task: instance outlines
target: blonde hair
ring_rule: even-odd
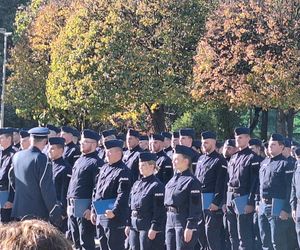
[[[0,225],[0,249],[3,250],[72,250],[72,246],[70,242],[65,238],[63,234],[50,224],[44,221],[38,220],[24,220],[26,221],[15,222],[8,224],[4,225]]]

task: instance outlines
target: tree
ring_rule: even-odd
[[[247,107],[256,106],[264,109],[277,108],[284,110],[299,109],[300,88],[299,84],[299,71],[300,59],[299,55],[300,37],[299,1],[271,1],[267,0],[259,4],[255,1],[221,4],[206,24],[206,32],[203,38],[199,42],[195,58],[194,75],[194,82],[192,90],[192,94],[195,99],[210,102],[218,102],[225,103],[233,107]]]

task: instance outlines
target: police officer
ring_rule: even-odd
[[[156,176],[162,183],[166,184],[172,177],[174,172],[173,171],[172,161],[167,155],[163,149],[164,147],[164,138],[162,135],[158,134],[153,134],[151,138],[151,151],[155,153],[157,157],[156,164],[158,170],[157,171]]]
[[[294,220],[295,224],[295,227],[297,235],[298,244],[300,247],[300,148],[298,148],[294,150],[294,152],[297,160],[295,165],[296,167],[293,177],[292,182],[291,194],[290,201],[292,212],[292,216]]]
[[[201,217],[201,213],[202,209],[201,204],[201,187],[200,183],[197,179],[191,172],[191,167],[194,151],[189,147],[181,145],[176,145],[173,157],[173,165],[176,171],[176,173],[167,184],[165,188],[165,195],[164,204],[167,210],[166,235],[166,245],[168,250],[173,250],[177,249],[184,250],[194,249],[198,237],[197,228],[198,223]]]
[[[143,151],[149,151],[147,152],[151,151],[149,149],[149,137],[146,135],[141,135],[140,138],[139,142],[139,146],[141,147]]]
[[[226,215],[229,227],[229,232],[231,244],[233,250],[240,248],[240,249],[251,250],[253,249],[253,215],[255,204],[254,200],[257,187],[259,166],[260,162],[258,157],[248,146],[250,138],[250,129],[245,127],[240,127],[235,129],[235,141],[239,151],[232,156],[228,164],[228,179],[229,177],[227,192],[227,210]]]
[[[173,157],[173,153],[176,146],[177,145],[179,145],[179,132],[172,132],[171,144],[172,150],[173,151],[168,151],[167,155],[170,157],[171,160]]]
[[[259,173],[259,182],[260,186],[259,190],[260,202],[258,212],[260,233],[263,247],[263,249],[272,249],[276,250],[281,249],[287,249],[287,240],[285,232],[288,226],[288,221],[290,210],[290,205],[291,181],[293,174],[293,166],[289,164],[289,163],[282,154],[284,147],[284,137],[279,134],[272,134],[270,138],[268,147],[271,158],[267,158],[261,163],[261,167]],[[273,212],[278,203],[278,215]]]
[[[19,129],[17,128],[12,128],[13,130],[13,148],[16,152],[20,150],[20,138]]]
[[[116,139],[116,137],[117,133],[115,129],[108,129],[103,131],[101,137],[101,141],[102,145],[99,146],[98,151],[98,156],[105,162],[106,160],[105,151],[104,143],[107,141]]]
[[[75,145],[80,146],[79,142],[80,138],[80,131],[78,129],[74,128],[73,129],[73,141]]]
[[[193,143],[193,141],[195,138],[195,130],[192,128],[184,128],[179,131],[179,144],[182,145],[186,146],[191,148]],[[194,173],[195,171],[195,170],[198,160],[200,156],[200,154],[198,153],[194,153],[192,161],[192,169]]]
[[[173,150],[171,146],[172,134],[169,132],[161,132],[161,134],[164,138],[164,152],[170,157],[169,155],[172,154]]]
[[[73,129],[69,126],[62,126],[61,129],[61,138],[62,136],[65,140],[65,146],[63,158],[67,160],[65,161],[68,161],[71,167],[73,167],[76,160],[79,158],[80,154],[80,150],[78,146],[73,142]],[[71,174],[72,170],[71,168],[69,171],[69,174]]]
[[[12,206],[14,195],[13,189],[10,188],[8,175],[9,171],[12,166],[12,159],[13,155],[17,152],[13,149],[13,134],[14,130],[11,128],[3,128],[1,129],[0,130],[0,138],[1,154],[0,177],[0,191],[9,192],[9,195],[8,200],[1,209],[0,212],[0,221],[3,223],[8,222],[10,221]]]
[[[208,249],[213,250],[218,250],[222,249],[220,236],[221,232],[223,214],[221,209],[223,198],[224,191],[225,187],[225,181],[227,169],[227,162],[220,154],[216,152],[216,134],[210,131],[206,131],[201,134],[202,140],[202,150],[204,154],[199,158],[196,168],[195,176],[197,177],[201,184],[201,191],[203,194],[203,200],[208,199],[209,206],[207,207],[202,206],[204,216],[202,225],[205,227],[204,236],[206,236],[207,244]],[[205,241],[202,240],[201,244],[204,249],[205,246]],[[203,235],[200,235],[200,242],[201,240]],[[211,198],[206,197],[211,194]]]
[[[69,185],[67,196],[68,206],[68,227],[72,235],[72,240],[76,249],[95,249],[94,234],[95,236],[95,228],[90,219],[91,210],[89,206],[84,212],[82,217],[75,217],[75,203],[84,199],[92,199],[92,195],[96,180],[96,176],[104,163],[98,156],[96,149],[99,138],[99,134],[92,130],[87,129],[82,131],[80,147],[82,154],[78,160],[74,164],[72,175]]]
[[[192,147],[193,150],[195,150],[195,152],[199,153],[201,156],[202,151],[201,153],[201,140],[195,139],[197,140],[193,140]]]
[[[125,230],[126,235],[129,236],[129,242],[132,250],[143,250],[158,249],[164,250],[164,235],[166,215],[164,204],[164,186],[154,174],[156,166],[156,155],[148,152],[142,152],[139,157],[139,167],[140,173],[143,177],[139,180],[135,182],[132,188],[130,196],[130,212],[131,216],[129,220],[131,227],[127,226]]]
[[[236,153],[237,151],[236,145],[235,144],[235,140],[233,139],[228,139],[224,142],[222,154],[224,158],[225,158],[228,163],[232,155]]]
[[[61,129],[51,124],[47,124],[46,126],[49,130],[49,133],[48,138],[54,137],[58,137],[61,130],[59,130]]]
[[[56,201],[56,194],[52,176],[52,167],[45,154],[41,153],[47,143],[49,131],[48,128],[40,127],[36,127],[29,130],[31,145],[29,149],[23,150],[16,153],[13,158],[13,173],[11,176],[11,181],[15,189],[15,194],[12,212],[12,217],[19,219],[26,217],[35,217],[46,220],[50,219],[55,225],[60,225],[62,219],[63,211]]]
[[[132,179],[133,177],[132,182],[135,182],[138,178],[139,180],[139,167],[138,169],[139,161],[138,157],[140,153],[144,151],[139,147],[139,139],[140,135],[138,131],[131,129],[129,129],[126,136],[126,140],[128,148],[128,150],[124,153],[123,160],[124,162],[131,171]]]
[[[21,129],[20,132],[20,149],[23,150],[28,149],[30,146],[30,136],[28,132],[29,131],[25,129]]]
[[[93,197],[94,201],[110,199],[116,199],[112,209],[107,209],[103,215],[96,215],[96,213],[93,209],[91,217],[92,222],[98,226],[104,229],[99,231],[101,232],[100,238],[104,237],[106,240],[106,246],[103,246],[103,239],[101,244],[102,250],[107,248],[111,250],[120,250],[124,249],[125,235],[125,231],[124,231],[128,214],[128,202],[131,185],[130,178],[131,180],[130,171],[122,161],[123,147],[123,141],[119,140],[111,140],[104,143],[106,150],[107,163],[102,168],[99,174]]]

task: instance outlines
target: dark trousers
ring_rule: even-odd
[[[3,223],[7,223],[11,221],[11,215],[12,209],[5,209],[1,208],[0,213],[0,222]]]
[[[68,219],[68,228],[71,234],[71,237],[76,249],[87,250],[94,250],[95,248],[95,243],[94,239],[95,233],[95,227],[90,221],[85,219],[86,218],[80,218],[72,216],[71,215]]]
[[[101,250],[107,249],[112,250],[124,250],[125,248],[125,238],[126,240],[125,232],[125,228],[126,227],[122,226],[117,228],[113,227],[103,227],[103,231],[102,229],[99,231],[100,235],[100,240]],[[102,227],[101,225],[97,225],[97,227]]]
[[[233,207],[228,205],[227,209],[227,213],[226,215],[228,223],[228,228],[231,245],[231,249],[234,250],[253,250],[253,213],[247,214],[236,214]]]
[[[254,236],[254,241],[253,245],[254,243],[255,250],[262,250],[262,245],[261,241],[259,228],[258,221],[258,214],[256,211],[253,216],[253,228],[254,232],[253,230]]]
[[[186,215],[183,215],[171,212],[167,212],[166,233],[166,246],[167,250],[193,250],[196,244],[198,237],[198,233],[197,229],[194,230],[191,241],[188,242],[188,243],[184,241],[184,232],[186,225]]]
[[[131,249],[132,250],[153,250],[151,249],[159,250],[163,250],[165,249],[164,245],[164,240],[165,240],[164,236],[164,232],[158,232],[154,240],[150,240],[148,237],[148,230],[137,230],[133,228],[131,228],[129,236],[129,242]]]
[[[260,204],[260,210],[258,215],[258,219],[261,239],[262,243],[262,248],[265,250],[286,250],[287,248],[287,242],[286,231],[288,227],[288,221],[281,220],[278,216],[272,216],[271,213],[271,205],[262,205],[265,207],[261,208],[262,204]]]

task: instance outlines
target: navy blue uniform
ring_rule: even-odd
[[[225,186],[225,180],[227,172],[227,162],[220,154],[215,151],[211,152],[213,153],[201,155],[197,163],[195,175],[201,183],[201,193],[213,193],[214,197],[212,203],[220,208],[221,208]],[[203,209],[204,216],[202,225],[205,226],[205,234],[200,235],[200,242],[203,248],[206,242],[201,238],[206,235],[206,238],[209,249],[221,249],[221,241],[220,237],[222,225],[222,210],[220,209],[214,212],[207,209]]]
[[[129,149],[124,153],[123,160],[126,165],[131,171],[132,178],[132,182],[135,182],[140,177],[139,168],[139,159],[138,157],[141,151],[142,153],[143,151],[138,144],[136,147],[130,150]]]
[[[107,248],[114,250],[120,250],[124,249],[125,233],[124,231],[128,214],[128,203],[129,195],[131,187],[131,178],[130,171],[124,163],[120,160],[118,162],[111,164],[106,163],[101,169],[95,189],[94,194],[94,200],[116,199],[112,212],[114,213],[115,217],[111,219],[108,218],[103,215],[97,215],[97,226],[100,227],[100,237],[106,238],[106,242],[102,240],[101,244],[107,244],[101,248],[105,249]]]
[[[104,146],[100,146],[102,147],[99,147],[97,151],[98,151],[98,154],[99,158],[103,160],[104,161],[106,161],[105,157],[106,158],[105,150]]]
[[[64,151],[63,158],[69,163],[71,167],[73,167],[75,163],[75,161],[79,158],[81,154],[80,149],[78,145],[74,144],[74,142],[73,141],[64,146]],[[71,168],[69,171],[70,175],[72,171],[72,169]]]
[[[8,174],[12,164],[12,158],[16,152],[13,148],[13,146],[10,146],[4,150],[1,151],[1,156],[0,177],[0,191],[8,191],[9,193],[8,201],[12,203],[13,203],[14,196],[14,192],[10,185],[9,184],[9,179]],[[1,208],[0,215],[0,221],[3,223],[8,222],[10,221],[11,213],[11,209],[5,209]]]
[[[279,217],[272,214],[272,203],[274,199],[280,199],[283,203],[282,210],[290,214],[290,205],[291,181],[293,174],[293,168],[282,154],[280,154],[272,158],[268,158],[263,161],[259,172],[259,180],[260,188],[259,186],[260,201],[258,217],[259,217],[259,225],[263,249],[287,249],[287,240],[285,232],[287,230],[288,222],[280,219]]]
[[[156,162],[156,166],[157,166],[159,170],[158,171],[156,174],[156,176],[162,183],[166,184],[172,177],[174,173],[173,167],[172,165],[172,161],[163,150],[157,153],[156,154],[157,158]]]
[[[31,147],[31,148],[17,152],[13,158],[13,167],[14,173],[12,181],[15,187],[15,194],[12,215],[15,218],[20,219],[25,216],[34,216],[48,221],[50,211],[53,209],[56,204],[56,194],[53,182],[52,167],[45,154],[44,154],[36,147]]]
[[[201,184],[193,174],[188,169],[180,173],[175,174],[167,184],[165,188],[165,195],[164,204],[167,209],[166,238],[166,244],[168,250],[184,250],[193,249],[196,243],[198,236],[197,230],[198,224],[201,218],[202,211],[201,202]],[[186,228],[194,230],[192,239],[189,243],[184,242],[183,235]]]
[[[172,159],[173,151],[173,149],[170,145],[169,147],[164,149],[164,151],[170,159]]]
[[[96,151],[91,153],[83,155],[75,162],[73,169],[72,176],[70,181],[67,195],[68,203],[69,217],[68,223],[69,229],[72,235],[72,239],[74,243],[76,248],[91,249],[95,248],[94,238],[95,232],[95,228],[93,224],[88,220],[84,218],[75,217],[72,212],[74,205],[74,199],[92,199],[93,190],[95,185],[96,179],[99,169],[103,166],[103,162],[98,156]]]
[[[149,175],[151,176],[141,178],[141,179],[135,182],[132,188],[130,196],[130,210],[131,218],[129,219],[131,227],[129,238],[129,242],[132,250],[148,250],[152,249],[159,250],[159,249],[164,250],[164,235],[166,218],[166,214],[164,204],[164,185],[160,181],[160,180],[153,175]],[[148,237],[148,233],[149,229],[151,229],[158,232],[154,240],[150,240]]]
[[[233,250],[240,248],[240,249],[251,250],[253,249],[253,213],[247,214],[238,214],[233,200],[238,197],[243,196],[248,196],[247,201],[247,205],[255,206],[255,195],[258,183],[258,176],[260,161],[257,155],[250,149],[247,147],[233,154],[228,164],[228,179],[229,177],[227,192],[227,212],[226,216],[228,221],[230,239]]]
[[[296,220],[295,220],[297,236],[299,247],[300,245],[300,160],[297,160],[295,164],[296,168],[293,177],[292,182],[291,195],[290,199],[291,209],[294,211],[296,211]]]

